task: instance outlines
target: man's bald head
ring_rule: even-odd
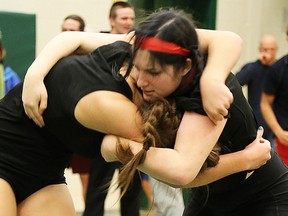
[[[278,46],[276,38],[272,35],[270,34],[266,34],[262,36],[262,37],[259,44],[259,60],[263,63],[261,64],[269,65],[273,64],[275,62],[278,49]]]

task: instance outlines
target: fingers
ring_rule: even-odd
[[[38,111],[38,109],[37,109],[38,107],[34,107],[36,108],[32,108],[29,112],[28,110],[28,117],[34,121],[36,125],[40,126],[38,127],[43,127],[44,125],[44,121],[42,117]]]
[[[215,125],[216,125],[218,121],[222,121],[224,119],[229,117],[229,112],[228,110],[223,108],[222,110],[217,112],[217,113],[210,112],[206,112],[208,116],[212,121]]]
[[[45,126],[43,118],[41,115],[36,115],[34,116],[36,117],[32,118],[36,125],[37,125],[42,128],[43,127]]]
[[[263,127],[261,126],[260,126],[257,131],[257,139],[260,138],[262,138],[264,131]]]
[[[44,121],[42,115],[47,106],[48,105],[43,102],[43,104],[38,107],[38,105],[32,105],[34,104],[27,105],[29,104],[24,105],[24,109],[27,116],[35,122],[35,124],[41,127],[45,126]]]

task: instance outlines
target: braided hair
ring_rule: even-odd
[[[118,178],[118,187],[122,187],[122,192],[121,197],[127,190],[129,185],[132,180],[135,173],[138,165],[144,162],[146,154],[150,147],[169,148],[174,148],[177,131],[179,127],[182,117],[182,113],[177,109],[175,100],[171,99],[167,100],[162,98],[152,102],[144,102],[138,107],[138,111],[142,117],[143,121],[143,148],[134,156],[131,151],[123,148],[119,139],[118,138],[116,152],[119,159],[124,165],[121,169]],[[203,165],[201,170],[210,167],[216,166],[219,160],[220,148],[217,143]]]

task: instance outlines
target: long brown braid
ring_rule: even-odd
[[[145,102],[137,109],[142,117],[143,121],[143,147],[134,157],[130,149],[124,149],[120,142],[120,140],[118,139],[116,151],[119,159],[124,165],[121,169],[119,174],[118,181],[118,187],[122,188],[121,198],[125,192],[126,192],[130,183],[131,182],[139,164],[141,164],[145,160],[146,154],[150,147],[170,148],[174,148],[175,141],[178,128],[180,124],[182,118],[182,114],[176,108],[176,104],[173,100],[159,99],[153,102]],[[217,143],[203,165],[201,170],[210,167],[216,166],[219,160],[220,148]]]

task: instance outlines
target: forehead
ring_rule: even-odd
[[[118,8],[116,11],[116,18],[121,18],[125,17],[130,18],[135,18],[135,14],[133,9],[128,7],[124,8]]]
[[[170,66],[168,65],[161,65],[159,61],[154,57],[151,55],[150,51],[148,51],[144,49],[139,49],[136,54],[134,58],[133,63],[138,69],[143,70],[151,70],[164,71],[168,69],[166,68]]]
[[[276,49],[277,47],[277,43],[275,39],[271,37],[267,37],[263,39],[262,40],[260,44],[260,48],[265,49]]]
[[[135,57],[134,58],[134,63],[138,63],[142,65],[150,65],[151,67],[152,63],[152,60],[151,55],[149,51],[144,49],[139,49],[136,53]]]
[[[76,31],[80,30],[80,23],[77,21],[72,19],[68,19],[64,21],[63,25],[62,29],[63,27],[63,30],[70,31]]]

